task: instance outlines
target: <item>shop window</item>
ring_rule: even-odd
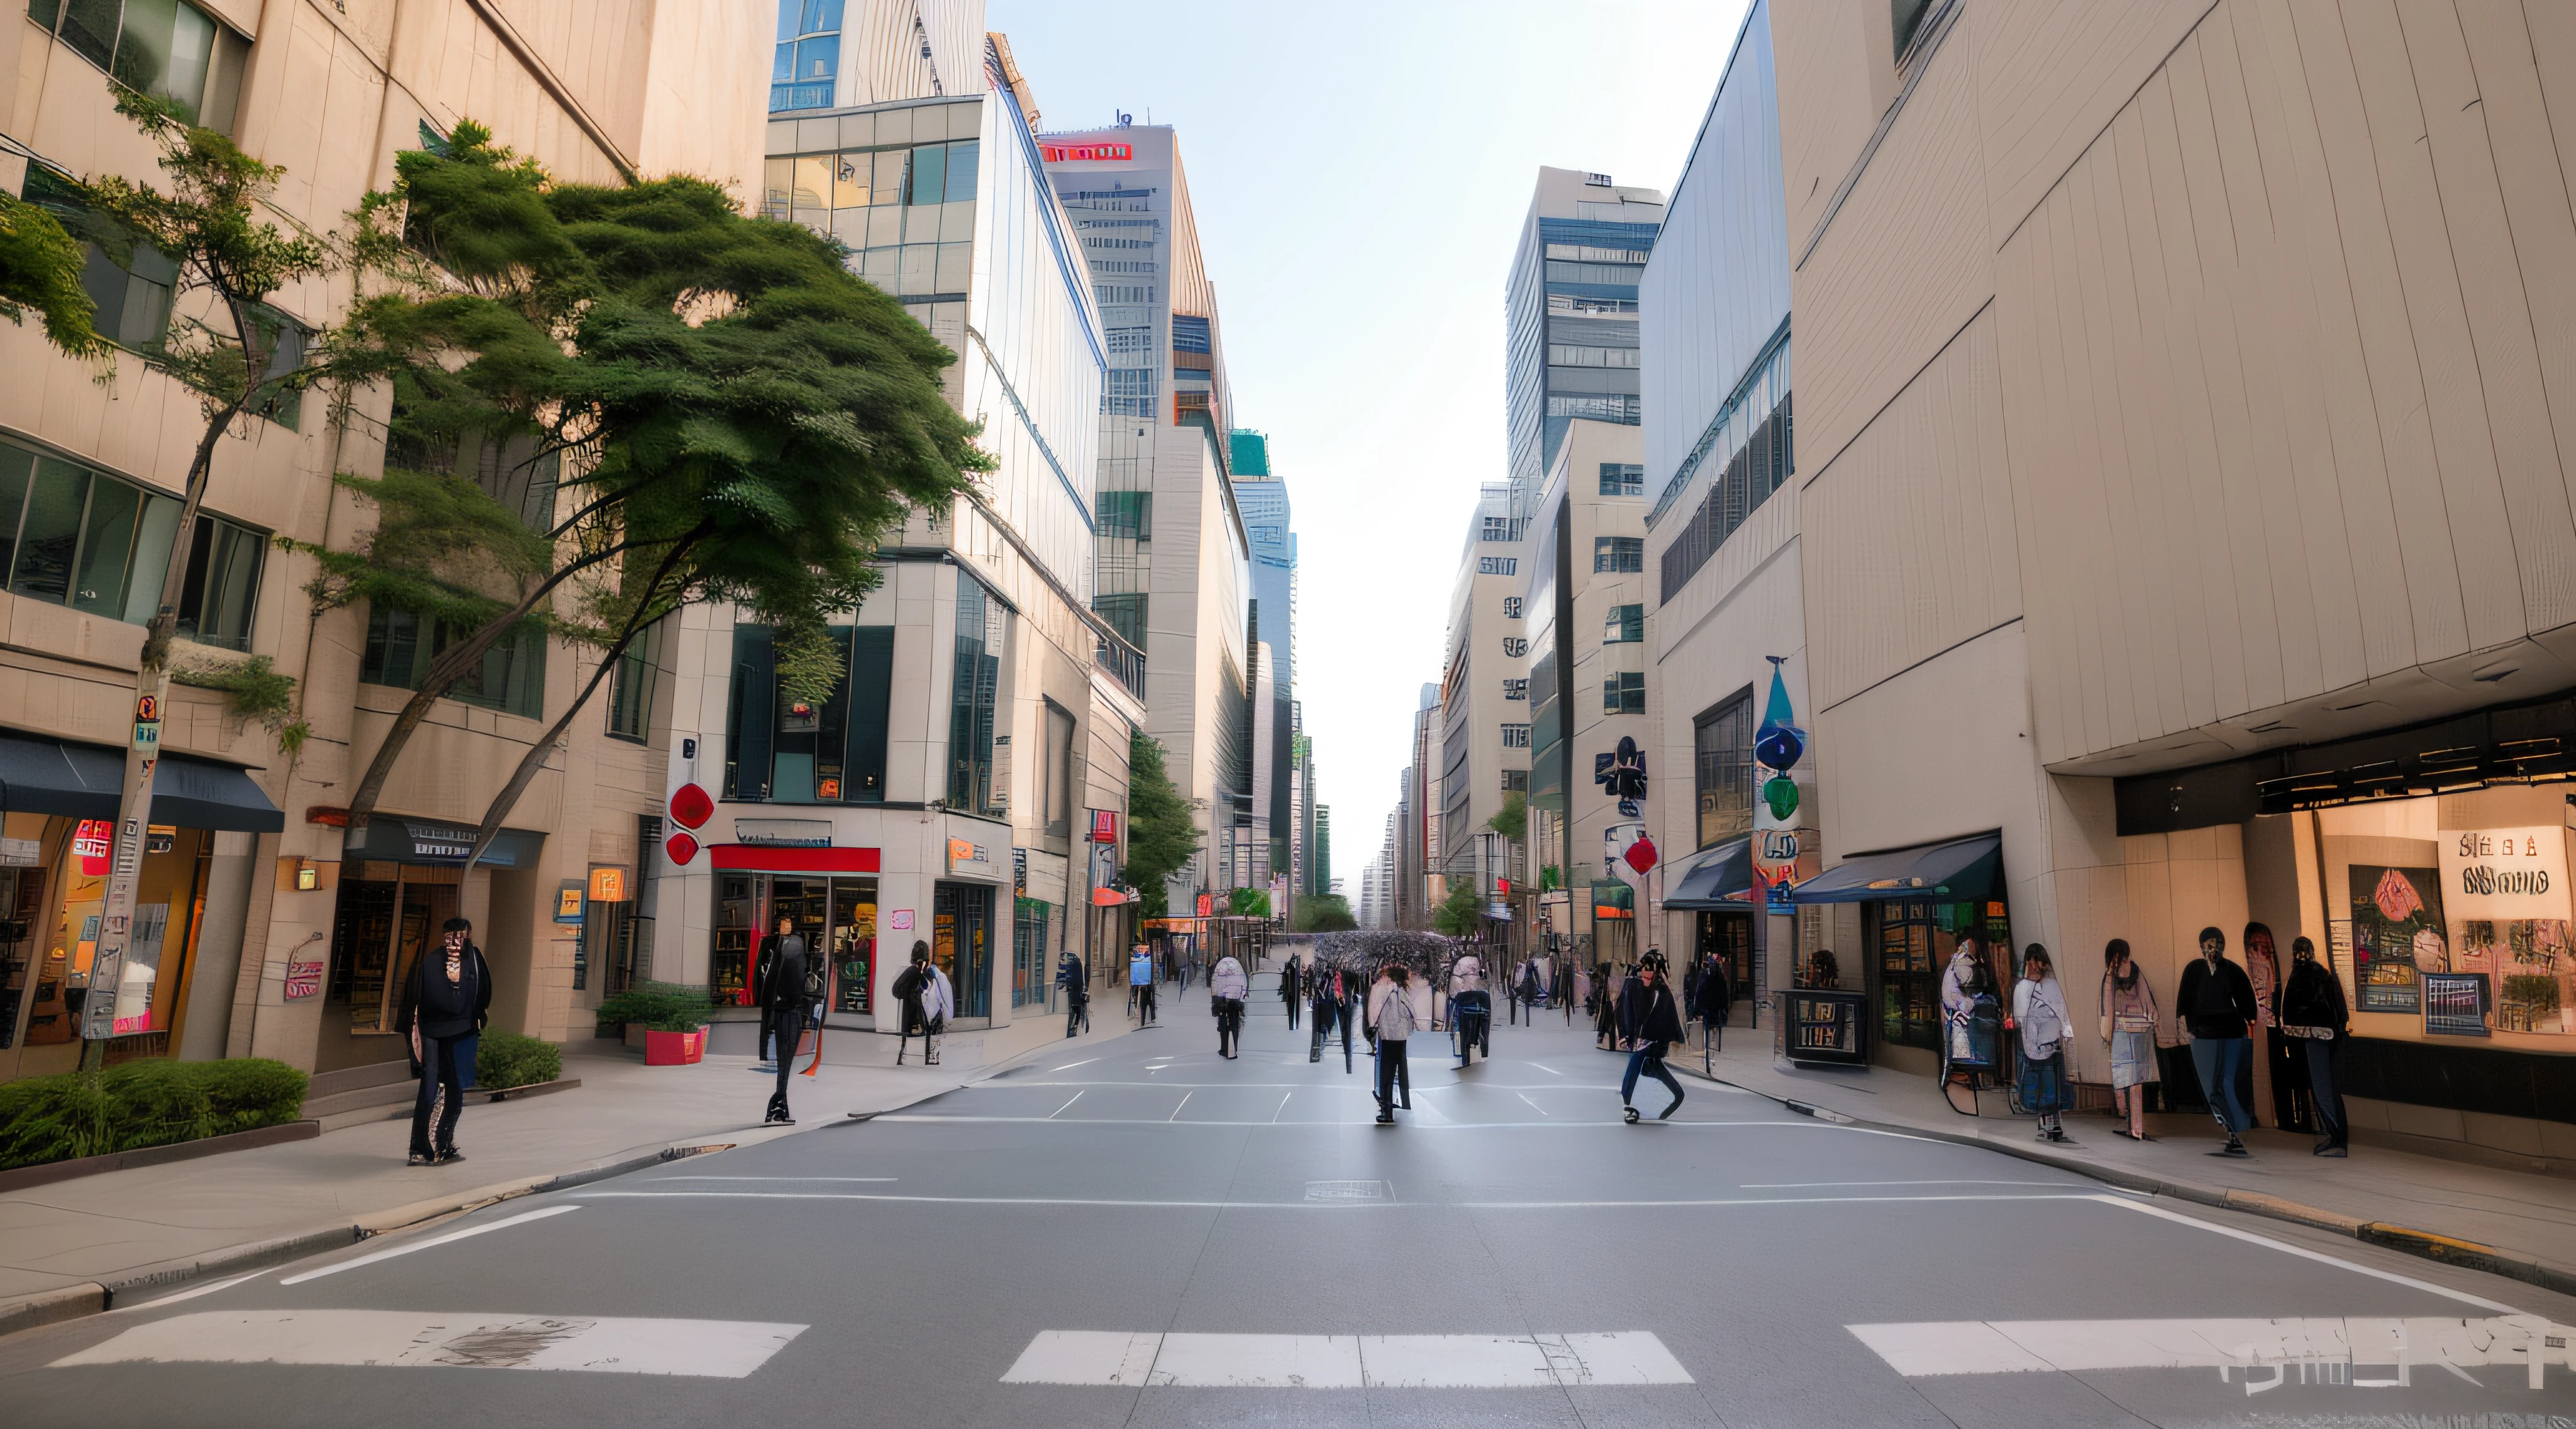
[[[1645,709],[1644,673],[1640,672],[1622,672],[1611,675],[1604,682],[1604,697],[1603,710],[1605,714],[1642,714]]]
[[[148,622],[158,601],[182,502],[78,465],[0,441],[0,569],[7,569],[11,593],[137,624]]]
[[[993,777],[995,714],[1005,613],[977,579],[961,571],[958,580],[957,621],[953,668],[947,799],[950,807],[977,813],[1000,813]]]
[[[1888,1044],[1938,1050],[1941,1032],[1940,983],[1962,935],[1977,934],[1989,950],[2010,946],[2010,930],[2002,902],[1943,903],[1890,901],[1864,904],[1864,937],[1873,952],[1882,1038]],[[1989,956],[1986,961],[1988,979],[1999,988],[2006,986],[1996,978],[2009,976],[2008,961]]]
[[[1015,1009],[1024,1007],[1043,1008],[1047,1003],[1051,981],[1049,962],[1049,932],[1053,905],[1026,896],[1014,899],[1012,1005]]]
[[[819,706],[790,701],[778,687],[773,629],[764,625],[736,626],[727,729],[724,798],[735,801],[793,803],[876,803],[885,799],[886,734],[894,633],[891,626],[833,627],[832,637],[843,643],[844,673],[831,695]]]
[[[1641,537],[1596,537],[1594,572],[1599,573],[1643,572],[1643,541]]]
[[[959,1019],[988,1018],[991,1014],[991,989],[990,948],[993,888],[983,885],[940,882],[933,885],[932,959],[951,980]]]
[[[1610,606],[1606,614],[1604,643],[1639,643],[1643,641],[1643,617],[1644,607],[1641,603]]]
[[[1750,835],[1756,779],[1752,754],[1753,730],[1752,695],[1749,689],[1698,717],[1694,722],[1694,779],[1697,813],[1697,847],[1703,848]]]
[[[1073,805],[1073,751],[1076,723],[1072,715],[1049,699],[1043,703],[1046,727],[1040,779],[1044,833],[1051,837],[1069,837]]]
[[[195,642],[238,651],[249,650],[259,581],[268,535],[217,517],[200,516],[194,533],[177,618],[177,634]]]
[[[542,718],[547,644],[545,631],[531,623],[496,640],[476,666],[442,694],[445,699],[534,719]],[[410,690],[418,690],[437,656],[473,632],[383,604],[372,604],[360,677],[363,682]]]
[[[611,684],[606,732],[612,737],[641,742],[648,738],[665,620],[658,620],[637,635],[621,654]]]
[[[28,19],[56,35],[64,45],[130,88],[176,102],[189,120],[229,133],[250,42],[186,0],[29,0]]]

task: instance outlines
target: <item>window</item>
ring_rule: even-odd
[[[529,625],[502,637],[487,650],[478,666],[443,694],[446,699],[534,719],[542,718],[547,639],[541,629]],[[416,691],[437,655],[473,632],[385,605],[371,605],[360,681]]]
[[[1505,516],[1486,516],[1481,518],[1479,540],[1485,542],[1511,542],[1521,539],[1523,523]]]
[[[1503,618],[1516,620],[1522,618],[1522,608],[1523,598],[1514,596],[1503,598]]]
[[[974,577],[960,571],[958,579],[957,620],[953,670],[947,801],[951,807],[974,813],[997,813],[1002,810],[993,779],[995,707],[1005,613]]]
[[[1111,368],[1105,373],[1107,381],[1103,388],[1102,409],[1106,414],[1136,417],[1149,417],[1155,414],[1158,393],[1157,368]]]
[[[1608,609],[1605,624],[1604,643],[1636,643],[1643,641],[1643,618],[1644,606],[1640,604],[1615,605]]]
[[[1890,0],[1894,58],[1902,61],[1919,31],[1923,21],[1932,10],[1931,0]]]
[[[268,352],[261,390],[255,391],[246,409],[290,430],[299,430],[304,391],[283,386],[278,380],[303,368],[310,341],[310,330],[294,318],[269,305],[260,303],[251,310],[252,348]]]
[[[1638,285],[1642,267],[1623,264],[1585,263],[1549,260],[1544,262],[1545,282],[1618,286],[1633,289]]]
[[[186,0],[29,0],[28,18],[57,36],[69,48],[132,89],[176,102],[187,117],[209,128],[229,133],[250,42]]]
[[[1501,771],[1501,788],[1504,793],[1519,792],[1527,793],[1529,784],[1529,771],[1525,769],[1506,769]]]
[[[735,628],[727,717],[723,795],[728,800],[791,803],[876,803],[884,800],[887,730],[894,632],[891,626],[833,627],[835,641],[847,640],[843,678],[820,707],[786,700],[777,686],[774,630],[767,626],[739,625]]]
[[[1616,573],[1643,572],[1643,539],[1634,537],[1597,537],[1595,541],[1595,558],[1594,571]]]
[[[1152,493],[1148,491],[1122,490],[1106,490],[1096,494],[1098,534],[1102,536],[1138,540],[1150,540],[1152,535],[1151,518]]]
[[[1556,394],[1548,396],[1546,415],[1551,418],[1592,420],[1637,426],[1641,419],[1640,397],[1634,394]]]
[[[1549,365],[1604,368],[1635,368],[1639,366],[1639,349],[1631,347],[1615,347],[1584,345],[1549,344]]]
[[[828,108],[833,104],[844,0],[780,0],[769,109],[772,113],[796,110]]]
[[[1069,837],[1073,803],[1072,773],[1075,720],[1071,713],[1051,701],[1044,702],[1046,728],[1040,775],[1040,789],[1044,832],[1051,837]]]
[[[1635,314],[1638,310],[1636,300],[1581,296],[1566,294],[1548,294],[1547,309],[1550,313],[1589,315],[1620,315]]]
[[[1694,780],[1697,814],[1697,846],[1703,848],[1732,839],[1747,837],[1751,831],[1756,780],[1752,755],[1753,731],[1752,694],[1749,689],[1699,716],[1694,722]]]
[[[1528,680],[1524,678],[1507,678],[1502,681],[1504,699],[1508,701],[1526,701],[1528,697]]]
[[[1644,469],[1641,464],[1623,463],[1601,463],[1599,467],[1599,494],[1603,496],[1641,497],[1644,493]]]
[[[1516,574],[1517,560],[1512,557],[1485,556],[1479,558],[1478,575],[1501,575],[1508,576]]]
[[[1025,896],[1014,898],[1012,1002],[1013,1007],[1045,1007],[1052,984],[1052,973],[1049,963],[1049,930],[1053,905]]]
[[[219,518],[201,515],[194,530],[177,618],[176,634],[199,643],[240,651],[250,649],[252,623],[267,534]],[[146,600],[157,599],[157,590],[144,594]]]
[[[606,732],[612,737],[640,742],[648,739],[664,621],[657,620],[638,634],[619,656],[618,668],[611,680]]]
[[[41,167],[29,165],[24,198],[50,211],[73,237],[86,243],[88,257],[80,282],[96,308],[92,323],[98,334],[133,350],[148,351],[160,347],[167,333],[173,293],[178,277],[178,264],[158,250],[134,240],[129,233],[90,208],[81,190]]]
[[[1264,524],[1251,526],[1248,530],[1248,536],[1251,544],[1262,546],[1279,546],[1285,543],[1284,528],[1277,525]]]
[[[1094,597],[1093,606],[1095,612],[1133,646],[1141,650],[1146,647],[1146,622],[1149,597],[1145,592],[1100,594]]]
[[[1106,329],[1107,351],[1112,354],[1147,353],[1152,351],[1150,326],[1130,326]]]
[[[1526,639],[1521,637],[1502,637],[1502,651],[1508,658],[1520,658],[1526,655],[1528,643]]]
[[[1525,723],[1507,723],[1500,726],[1503,747],[1509,749],[1526,749],[1530,747],[1530,725]]]
[[[1212,324],[1208,317],[1174,313],[1171,319],[1173,351],[1178,352],[1212,354]]]
[[[1603,710],[1605,714],[1642,714],[1645,709],[1644,676],[1642,672],[1623,672],[1611,676],[1604,681],[1604,701]]]
[[[1549,242],[1545,246],[1544,258],[1592,262],[1645,264],[1651,255],[1648,250],[1600,247],[1591,245]]]
[[[78,465],[0,441],[0,572],[12,593],[135,624],[149,621],[159,599],[182,502]],[[259,534],[246,532],[252,555],[248,572],[227,571],[224,589],[240,602],[231,619],[245,645],[255,591]],[[187,588],[203,599],[205,574],[192,564]]]
[[[1794,471],[1792,398],[1784,394],[1774,409],[1749,431],[1710,485],[1702,501],[1663,552],[1660,562],[1660,600],[1669,601],[1771,494],[1787,483]],[[1713,452],[1723,449],[1705,435],[1701,444]],[[1695,467],[1696,459],[1684,463],[1685,472]],[[1688,477],[1677,475],[1677,485]],[[1712,422],[1712,435],[1720,424]]]

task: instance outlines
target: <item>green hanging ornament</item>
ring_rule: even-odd
[[[1798,810],[1800,799],[1796,782],[1784,775],[1776,775],[1764,784],[1762,792],[1766,803],[1775,820],[1785,823]]]

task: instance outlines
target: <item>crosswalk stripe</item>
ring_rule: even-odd
[[[1476,1334],[1377,1336],[1095,1331],[1044,1331],[1035,1336],[1002,1379],[1004,1383],[1118,1387],[1287,1388],[1552,1388],[1589,1385],[1687,1385],[1695,1382],[1655,1334],[1641,1331],[1539,1335]]]
[[[808,1327],[796,1324],[678,1319],[308,1309],[212,1311],[180,1315],[135,1326],[102,1343],[52,1362],[52,1368],[136,1362],[495,1368],[741,1378],[749,1375]]]
[[[2354,1372],[2397,1375],[2388,1383],[2403,1383],[2410,1366],[2441,1367],[2456,1371],[2495,1365],[2525,1368],[2530,1388],[2542,1388],[2545,1366],[2570,1364],[2571,1331],[2540,1316],[2513,1315],[2489,1318],[2213,1318],[2205,1319],[1902,1323],[1851,1325],[1846,1328],[1904,1377],[2157,1368],[2298,1367],[2341,1370],[2341,1378],[2320,1375],[2319,1382],[2356,1383]]]

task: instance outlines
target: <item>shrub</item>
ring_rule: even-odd
[[[653,1031],[691,1031],[705,1024],[712,1002],[708,988],[691,985],[644,981],[623,992],[613,993],[604,999],[596,1014],[600,1024],[641,1025]]]
[[[177,1143],[293,1121],[300,1114],[308,1082],[306,1073],[269,1059],[234,1059],[210,1062],[136,1061],[99,1071],[33,1078],[0,1086],[0,1169]]]
[[[562,1055],[560,1047],[541,1039],[492,1028],[481,1034],[476,1062],[476,1081],[478,1089],[497,1090],[536,1085],[557,1080],[562,1076]]]

